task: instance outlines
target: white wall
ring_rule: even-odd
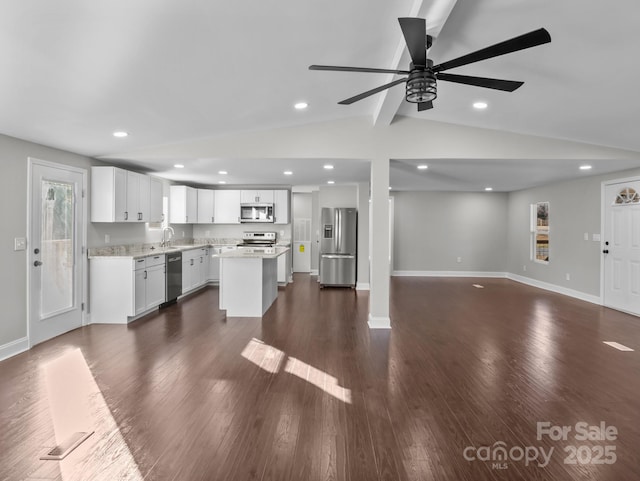
[[[507,229],[507,193],[413,192],[394,192],[394,271],[461,271],[502,272],[506,271]],[[458,257],[462,257],[462,262],[457,262]]]

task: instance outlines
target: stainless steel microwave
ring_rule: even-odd
[[[274,205],[271,203],[242,203],[240,206],[241,213],[240,218],[241,223],[274,223]]]

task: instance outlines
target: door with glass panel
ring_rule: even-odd
[[[82,193],[86,183],[86,171],[31,159],[30,220],[28,243],[29,295],[29,335],[31,346],[76,328],[82,325],[84,263],[83,256],[84,224],[83,220],[85,207]]]

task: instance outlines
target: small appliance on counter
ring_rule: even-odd
[[[357,212],[355,208],[321,208],[321,229],[319,275],[320,287],[329,286],[346,286],[356,288],[357,242]]]

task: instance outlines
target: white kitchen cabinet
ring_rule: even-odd
[[[208,249],[206,248],[190,249],[183,252],[182,271],[182,288],[183,294],[187,293],[204,285],[208,279],[209,270]]]
[[[134,264],[136,268],[134,272],[134,315],[138,315],[157,306],[165,301],[165,285],[166,279],[165,260],[165,256],[163,255],[151,256],[141,259],[137,259]]]
[[[215,191],[207,189],[197,189],[197,223],[202,224],[210,224],[214,223]]]
[[[127,171],[126,180],[127,187],[126,194],[126,211],[125,220],[128,222],[149,222],[150,194],[150,181],[148,176],[134,172]]]
[[[291,249],[285,253],[277,257],[277,280],[279,284],[283,284],[285,285],[289,283],[291,279],[292,267],[292,254]]]
[[[274,190],[241,190],[240,203],[274,203]]]
[[[217,255],[220,251],[220,248],[210,248],[209,261],[209,270],[208,281],[217,282],[219,281],[220,259]]]
[[[149,177],[150,189],[149,221],[147,222],[158,223],[163,221],[163,184],[160,179],[153,177]]]
[[[151,205],[150,188],[150,178],[146,175],[128,171],[115,167],[100,166],[91,168],[91,222],[149,222]],[[155,209],[162,209],[162,201],[160,197],[159,204],[154,204]],[[158,202],[157,198],[153,201]]]
[[[274,224],[290,224],[290,191],[286,190],[274,190]]]
[[[241,190],[215,190],[214,209],[214,223],[219,224],[240,224],[240,208]]]
[[[173,223],[186,224],[190,223],[192,224],[197,222],[198,210],[198,200],[197,189],[191,187],[172,185],[170,188],[170,222]]]
[[[96,257],[90,259],[90,289],[89,310],[92,323],[126,324],[138,316],[156,307],[165,301],[165,254],[159,254],[138,259],[115,257]]]

